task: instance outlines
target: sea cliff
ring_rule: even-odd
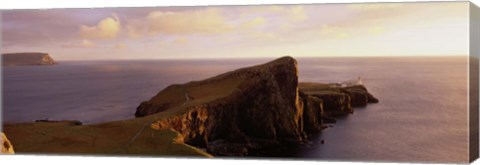
[[[313,134],[325,127],[323,124],[325,120],[330,121],[335,117],[353,112],[353,106],[365,106],[369,103],[378,102],[366,89],[363,85],[346,86],[344,87],[333,84],[307,83],[298,83],[297,61],[290,57],[283,57],[266,64],[245,68],[226,73],[206,80],[173,85],[168,87],[149,100],[142,103],[138,106],[135,116],[140,117],[166,111],[176,110],[180,107],[186,110],[184,114],[161,120],[152,124],[155,128],[162,129],[170,128],[179,132],[183,137],[185,143],[202,148],[215,155],[257,155],[263,148],[277,145],[294,144],[300,145],[306,143],[309,134]]]
[[[340,84],[304,83],[298,83],[298,72],[296,60],[290,57],[283,57],[261,65],[238,69],[205,80],[189,82],[184,84],[174,84],[162,90],[150,99],[140,103],[135,114],[136,118],[128,120],[116,121],[91,125],[83,125],[77,121],[47,121],[39,120],[33,123],[7,123],[4,128],[17,152],[97,154],[157,155],[220,156],[275,156],[277,151],[282,151],[299,146],[306,146],[310,143],[309,138],[328,126],[324,123],[335,122],[335,117],[346,115],[354,112],[354,107],[365,106],[369,103],[375,103],[379,101],[369,92],[363,84],[344,85]]]

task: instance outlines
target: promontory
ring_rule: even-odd
[[[208,156],[278,156],[278,152],[287,153],[289,147],[301,146],[310,143],[309,138],[326,128],[328,123],[335,122],[336,117],[350,114],[354,112],[354,107],[365,106],[379,101],[367,89],[363,84],[332,84],[311,82],[303,83],[298,82],[297,61],[291,57],[283,57],[264,64],[238,69],[203,80],[171,85],[164,89],[159,89],[158,93],[150,99],[139,104],[133,119],[88,125],[83,125],[76,121],[60,121],[56,122],[42,121],[31,123],[13,123],[5,124],[4,129],[17,153],[91,154],[168,155]]]
[[[30,65],[50,65],[58,63],[47,53],[29,52],[25,52],[27,53],[10,53],[2,54],[2,65],[5,66],[11,66]]]

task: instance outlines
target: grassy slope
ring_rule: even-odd
[[[39,153],[62,154],[75,154],[116,155],[120,154],[129,155],[174,155],[203,156],[212,157],[209,154],[191,146],[185,144],[180,141],[174,140],[179,134],[173,130],[157,130],[149,126],[149,124],[164,118],[183,114],[187,111],[189,107],[203,104],[226,97],[236,90],[241,83],[247,81],[236,74],[250,69],[263,71],[265,65],[259,65],[248,68],[243,68],[200,81],[195,81],[180,85],[173,85],[169,87],[163,92],[156,95],[152,98],[157,104],[166,103],[171,103],[173,106],[167,110],[156,114],[140,118],[89,125],[77,126],[67,123],[16,123],[4,125],[4,131],[11,141],[14,148],[17,153]],[[142,128],[145,128],[131,145],[128,145],[130,141]],[[185,105],[185,92],[187,92],[191,100]],[[279,60],[269,64],[274,65],[283,61]]]
[[[300,82],[299,85],[299,90],[305,93],[306,94],[312,95],[315,94],[337,94],[340,92],[340,88],[336,87],[332,87],[335,85],[333,84],[326,84],[318,83],[304,82]]]
[[[17,153],[39,153],[62,154],[92,154],[111,155],[115,154],[136,155],[178,155],[201,156],[211,156],[182,143],[177,143],[173,140],[178,134],[171,130],[155,130],[147,126],[133,143],[127,147],[126,146],[135,134],[145,126],[152,118],[146,118],[106,123],[96,125],[76,126],[66,123],[33,123],[5,124],[4,130],[11,140],[13,146]]]
[[[161,119],[185,113],[188,109],[188,107],[206,103],[230,95],[242,81],[234,76],[209,83],[203,83],[191,82],[184,85],[175,85],[171,87],[166,95],[173,96],[179,98],[164,98],[160,100],[176,100],[176,106],[166,111],[145,117],[126,120],[103,123],[91,125],[77,126],[65,122],[61,123],[27,123],[5,124],[3,129],[11,141],[17,153],[38,153],[61,154],[75,154],[116,155],[120,154],[131,155],[168,155],[204,156],[211,157],[211,155],[193,147],[174,140],[178,133],[172,130],[156,130],[150,127],[148,124]],[[191,99],[185,106],[181,106],[185,101],[184,91],[187,90]],[[144,127],[146,128],[139,135],[134,142],[128,145],[131,139]]]
[[[171,98],[162,98],[166,100],[177,100],[178,105],[166,111],[153,115],[141,118],[103,123],[91,125],[76,126],[67,122],[55,123],[47,123],[43,122],[33,123],[27,123],[5,124],[3,129],[11,141],[17,153],[69,154],[102,155],[157,155],[172,156],[176,155],[193,156],[204,156],[211,157],[211,155],[193,147],[174,140],[179,134],[172,130],[156,130],[150,127],[148,124],[161,119],[185,113],[188,109],[188,107],[198,105],[222,98],[229,95],[243,80],[232,78],[222,79],[218,81],[210,81],[213,83],[203,83],[191,82],[184,85],[176,85],[172,86],[166,95],[177,96],[183,99]],[[299,88],[306,88],[311,87],[319,90],[319,83],[312,84],[301,83]],[[184,106],[179,106],[185,102],[184,93],[187,89],[192,100]],[[144,127],[146,128],[139,135],[134,142],[128,145],[132,138]],[[328,85],[324,85],[325,89],[330,89]],[[165,97],[156,95],[155,97]]]

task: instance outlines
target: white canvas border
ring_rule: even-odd
[[[222,1],[220,0],[204,0],[200,1],[196,0],[157,1],[147,0],[117,0],[113,1],[109,0],[84,0],[80,1],[50,0],[2,0],[0,3],[0,10],[19,9],[37,9],[60,8],[84,8],[107,7],[136,7],[159,6],[186,6],[225,5],[246,5],[269,4],[299,4],[322,3],[348,3],[371,2],[433,2],[426,0],[241,0]],[[298,165],[300,162],[302,165],[319,164],[343,165],[347,164],[366,165],[371,165],[375,164],[382,165],[401,164],[399,163],[373,163],[351,162],[312,161],[276,160],[269,160],[265,159],[255,160],[221,159],[192,159],[166,158],[112,157],[94,157],[72,156],[46,156],[24,155],[18,155],[10,156],[0,155],[0,164],[40,164],[47,163],[51,165],[60,164],[78,165],[93,164],[114,164],[118,165],[145,164],[188,164],[231,165],[242,165],[246,164],[257,165],[271,164],[280,165]],[[475,4],[480,5],[480,0],[470,0]],[[479,161],[475,161],[473,165],[480,165]],[[436,2],[443,1],[449,0],[436,0]]]

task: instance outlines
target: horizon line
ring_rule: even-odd
[[[153,60],[204,60],[227,59],[268,59],[272,58],[275,59],[283,57],[289,56],[293,58],[441,58],[464,57],[471,57],[468,55],[405,55],[383,56],[300,56],[285,55],[281,56],[277,56],[251,57],[195,57],[181,58],[175,57],[171,58],[167,57],[161,58],[129,58],[107,59],[76,59],[58,60],[54,58],[55,61],[132,61]]]

